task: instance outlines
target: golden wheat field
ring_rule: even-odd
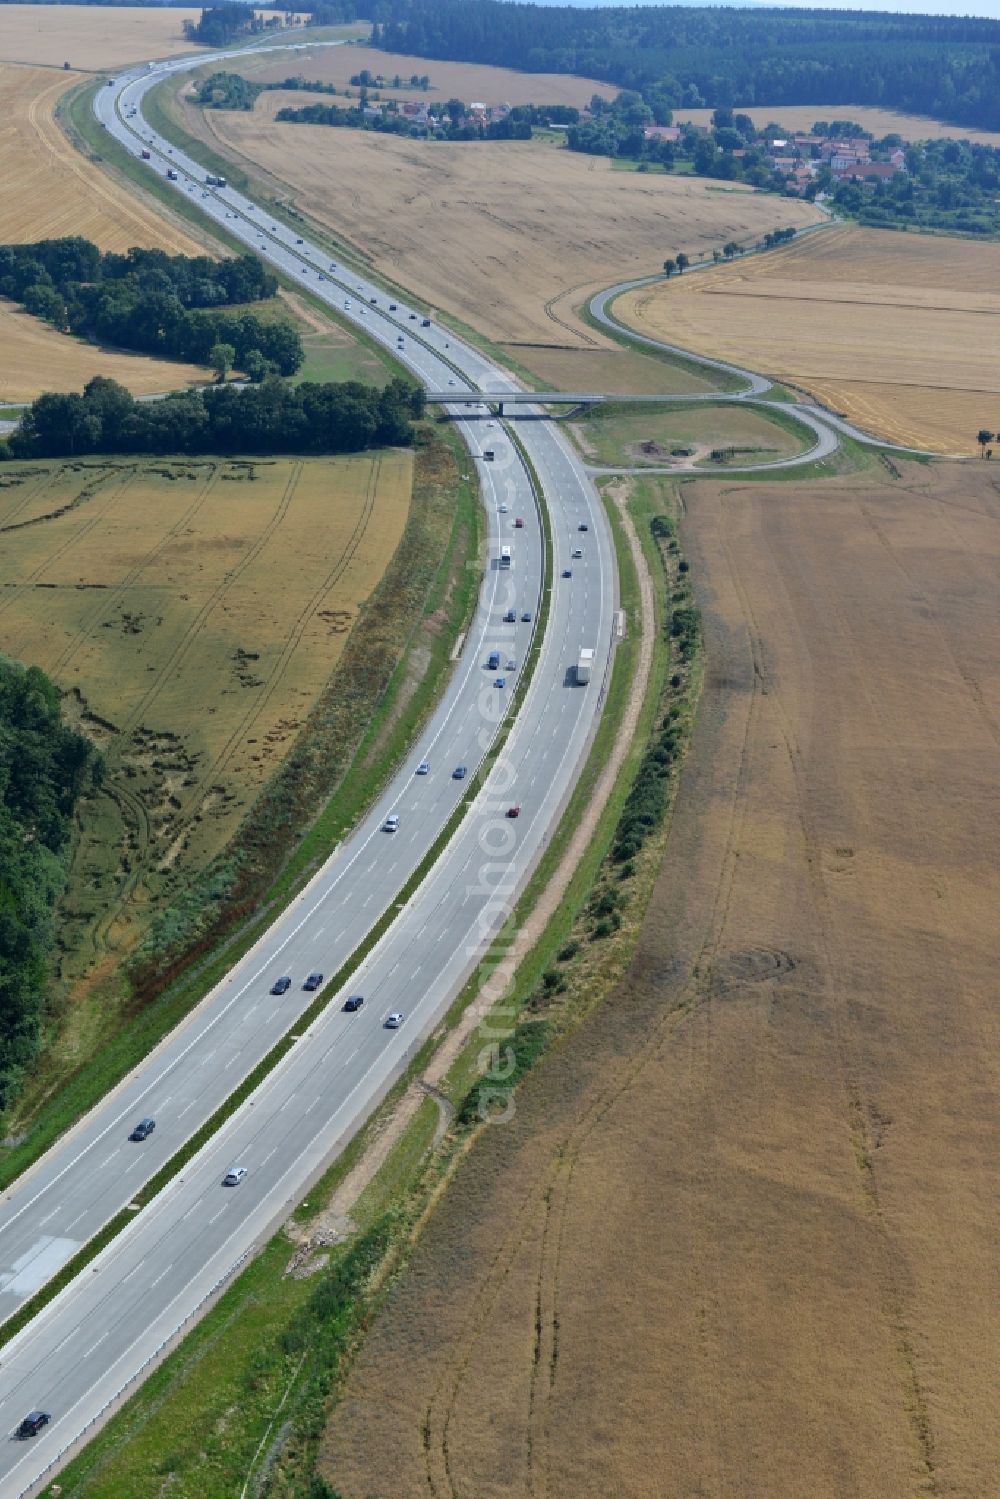
[[[67,707],[101,743],[109,762],[107,813],[74,867],[72,919],[85,922],[99,914],[106,947],[129,947],[151,902],[167,899],[228,842],[261,785],[279,767],[336,666],[354,623],[396,549],[408,515],[413,461],[409,452],[383,454],[307,460],[123,460],[6,464],[0,474],[0,523],[6,584],[0,590],[0,652],[45,668],[67,696]]]
[[[611,998],[527,1076],[512,1120],[489,1128],[464,1159],[358,1356],[324,1438],[320,1471],[345,1499],[917,1499],[917,1495],[978,1499],[996,1493],[1000,1435],[994,1383],[1000,1308],[995,1292],[1000,1205],[993,1183],[1000,1140],[996,974],[1000,951],[994,815],[1000,793],[1000,478],[987,466],[900,465],[898,479],[881,470],[825,481],[744,484],[702,480],[685,486],[682,537],[704,615],[705,689],[658,879],[631,969]]]
[[[6,4],[0,17],[0,61],[29,63],[61,68],[65,62],[82,71],[111,69],[131,63],[193,51],[197,48],[183,37],[183,20],[198,20],[200,9],[163,9],[127,6]]]
[[[374,75],[381,74],[390,80],[397,74],[405,81],[415,74],[428,76],[430,82],[427,91],[408,85],[383,90],[383,97],[399,99],[415,98],[432,102],[457,97],[466,102],[561,104],[584,107],[595,93],[610,99],[618,92],[613,86],[568,74],[529,74],[499,67],[433,60],[394,54],[372,48],[354,46],[298,49],[288,56],[263,54],[240,64],[240,70],[260,82],[279,81],[293,74],[347,89],[351,77],[366,69]]]
[[[111,178],[72,146],[56,122],[55,109],[61,94],[79,79],[76,75],[39,67],[0,64],[0,153],[4,162],[4,181],[0,201],[0,243],[14,243],[73,234],[84,235],[105,249],[124,250],[134,245],[159,246],[172,252],[200,253],[202,249],[193,238],[137,195]],[[204,370],[90,347],[66,337],[9,305],[0,304],[0,331],[4,356],[0,366],[0,400],[26,400],[47,389],[78,390],[94,373],[113,377],[139,395],[204,380]]]
[[[837,226],[779,250],[629,293],[616,302],[617,313],[634,327],[698,352],[730,359],[801,388],[872,433],[920,449],[949,453],[975,452],[975,434],[980,427],[995,428],[1000,401],[1000,362],[996,359],[1000,313],[1000,245]]]
[[[816,121],[851,120],[878,138],[897,133],[906,140],[913,141],[959,138],[994,146],[1000,145],[1000,132],[978,130],[958,125],[952,125],[929,117],[862,105],[834,105],[814,104],[798,106],[760,104],[745,109],[760,129],[773,121],[787,131],[809,131]],[[687,122],[706,127],[711,125],[712,109],[680,109],[674,112],[675,123]]]
[[[745,192],[720,192],[688,179],[614,172],[609,160],[579,155],[543,142],[433,143],[323,127],[273,123],[273,111],[293,96],[278,92],[262,95],[253,114],[186,110],[184,122],[248,165],[262,168],[276,191],[278,182],[290,186],[301,209],[345,240],[377,271],[404,284],[435,308],[445,310],[499,341],[575,347],[606,347],[608,342],[584,326],[574,313],[589,292],[623,277],[647,274],[678,248],[697,255],[730,238],[750,238],[781,223],[801,226],[818,220],[812,205]]]

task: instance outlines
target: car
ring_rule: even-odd
[[[506,815],[509,819],[515,819],[519,817],[521,809],[519,805],[515,804],[508,808]]]
[[[304,244],[304,240],[301,238],[297,238],[295,242],[298,245]]]
[[[272,986],[270,991],[272,995],[283,995],[291,987],[291,979],[287,976],[283,976],[278,978]]]
[[[18,1438],[25,1439],[37,1435],[51,1420],[50,1414],[42,1410],[33,1410],[22,1420],[17,1429]]]
[[[247,1174],[247,1168],[240,1166],[235,1166],[228,1171],[223,1179],[223,1185],[231,1187],[240,1184]]]
[[[140,1120],[131,1133],[129,1137],[130,1141],[140,1142],[146,1140],[155,1128],[155,1120],[149,1116]]]
[[[318,277],[321,282],[325,282],[326,278],[322,273],[317,273]]]
[[[456,383],[454,379],[449,378],[448,382],[449,386],[455,386]]]
[[[329,268],[332,272],[337,269],[336,263],[331,262]]]
[[[567,568],[562,571],[562,576],[564,579],[568,579],[572,578],[572,569]]]
[[[364,998],[360,995],[350,995],[342,1007],[345,1012],[353,1013],[359,1011],[362,1007],[364,1003]]]
[[[397,310],[397,304],[393,302],[389,302],[389,311],[393,311]]]
[[[276,226],[272,224],[270,227],[270,232],[274,233],[278,231],[276,231]]]
[[[573,559],[579,559],[583,557],[582,549],[578,548],[574,548],[571,555]]]
[[[464,765],[457,765],[452,773],[452,778],[456,780],[464,780],[467,775],[467,767]]]
[[[524,519],[521,517],[516,517],[514,521],[514,526],[516,529],[520,529],[524,528]]]
[[[391,814],[385,820],[383,824],[383,831],[393,833],[398,830],[399,824],[399,816],[395,814]]]
[[[314,971],[309,974],[303,984],[303,989],[308,992],[312,992],[317,990],[322,986],[323,980],[323,976],[322,972]]]
[[[507,514],[509,507],[505,502],[502,502],[498,508],[500,514]]]
[[[498,676],[494,682],[494,687],[498,689],[504,689],[506,685],[506,681],[504,676]]]
[[[586,532],[590,529],[588,523],[584,521],[579,523],[578,528],[578,532]]]
[[[369,299],[370,305],[377,305],[377,298],[373,296]]]
[[[516,612],[512,609],[508,609],[503,616],[503,622],[508,623],[516,623]]]
[[[386,1029],[397,1029],[402,1025],[404,1017],[403,1012],[390,1012],[384,1023]]]
[[[416,770],[416,775],[421,776],[426,776],[429,772],[430,767],[428,761],[421,761]]]
[[[416,320],[417,315],[416,314],[416,313],[411,312],[409,315],[409,319],[412,320]]]
[[[511,657],[506,660],[506,671],[511,672],[516,671],[516,658]]]
[[[521,615],[521,621],[526,623],[531,622],[532,616],[530,611],[523,611]]]

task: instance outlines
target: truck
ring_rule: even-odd
[[[147,149],[143,148],[140,152],[140,158],[144,160],[151,160],[151,152]]]
[[[502,545],[500,549],[499,563],[500,569],[509,569],[512,564],[511,549],[509,545]]]
[[[178,175],[177,171],[171,168],[167,168],[166,175],[167,180],[174,181],[178,181]]]
[[[227,181],[224,177],[210,174],[205,177],[206,185],[219,188],[225,188],[227,185]]]
[[[575,677],[577,685],[585,685],[590,682],[595,653],[594,648],[584,647],[580,651],[576,667]]]

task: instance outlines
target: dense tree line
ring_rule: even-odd
[[[659,88],[673,106],[744,107],[814,102],[879,104],[988,128],[1000,128],[1000,22],[971,18],[761,9],[672,7],[600,8],[549,7],[492,0],[378,0],[375,44],[392,51],[437,59],[498,64],[528,71],[571,72],[612,82],[629,89]]]
[[[81,394],[44,393],[24,412],[18,427],[0,447],[0,456],[20,459],[105,454],[215,454],[344,453],[386,444],[407,445],[413,441],[413,420],[423,414],[423,391],[397,379],[383,389],[355,382],[291,385],[271,374],[259,384],[242,387],[226,385],[175,394],[156,401],[136,401],[124,387],[105,377],[92,378]]]
[[[235,73],[220,70],[201,80],[197,86],[195,96],[198,103],[207,108],[240,110],[251,111],[264,86]]]
[[[470,115],[468,105],[457,99],[429,105],[427,122],[419,122],[401,113],[393,103],[386,105],[378,112],[366,111],[367,97],[364,92],[357,105],[344,107],[313,104],[300,107],[282,107],[274,117],[281,122],[317,124],[420,137],[431,135],[451,141],[508,140],[531,140],[533,126],[542,126],[552,123],[574,123],[579,120],[579,111],[571,106],[559,105],[546,106],[522,105],[512,107],[505,117],[483,122]]]
[[[73,812],[81,793],[100,772],[100,761],[89,742],[61,722],[58,691],[38,668],[24,669],[0,657],[0,1110],[8,1107],[38,1051],[44,1009],[53,908],[63,888]]]
[[[0,295],[22,303],[26,310],[66,332],[148,354],[203,364],[212,363],[212,349],[221,344],[232,346],[236,366],[259,377],[271,370],[288,375],[302,364],[303,350],[298,332],[288,320],[264,321],[251,312],[225,313],[221,308],[269,299],[275,295],[278,282],[252,253],[222,260],[167,254],[161,250],[133,248],[124,254],[105,252],[79,236],[19,245],[0,246]]]

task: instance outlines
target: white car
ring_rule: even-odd
[[[421,761],[416,770],[416,776],[425,776],[429,774],[429,768],[430,770],[429,762],[425,761]]]
[[[581,559],[583,554],[581,548],[574,548],[571,555],[573,559]]]
[[[499,513],[503,514],[507,513],[509,508],[506,503],[501,503],[498,508],[499,508]]]
[[[391,1012],[386,1018],[385,1023],[385,1028],[392,1029],[398,1029],[403,1022],[404,1016],[401,1012]]]
[[[236,1186],[244,1179],[247,1173],[247,1168],[240,1166],[236,1166],[229,1170],[223,1180],[223,1185],[228,1186]]]
[[[399,815],[393,814],[387,817],[383,824],[383,830],[387,832],[393,833],[398,830],[399,824]]]

